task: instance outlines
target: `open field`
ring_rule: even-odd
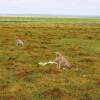
[[[69,23],[100,23],[100,18],[68,18],[60,17],[62,18],[58,17],[50,17],[52,18],[46,17],[0,17],[0,23],[3,23],[4,25],[4,22],[8,23],[6,22],[10,23],[8,22],[12,23],[16,23],[17,25],[18,22],[22,23],[26,22],[24,23],[40,23],[38,24],[43,23],[64,23],[62,24],[66,23],[64,24]]]
[[[57,18],[59,19],[51,18],[53,19],[47,18],[27,18],[29,19],[22,17],[16,18],[5,18],[1,17],[0,20],[0,100],[100,100],[100,19],[76,19],[70,18],[72,19],[62,18],[63,19]],[[55,53],[53,53],[57,51],[59,51],[68,58],[71,63],[72,67],[71,69],[64,70],[60,69],[62,70],[57,69],[55,65],[48,65],[44,67],[40,66],[38,66],[38,62],[51,60],[55,58]],[[16,36],[18,36],[24,41],[25,45],[17,47],[16,44],[15,40]]]

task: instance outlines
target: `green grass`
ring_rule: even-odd
[[[19,23],[17,22],[24,23],[34,23],[32,22],[37,23],[100,23],[100,19],[98,18],[62,18],[64,17],[61,18],[57,17],[59,18],[53,17],[52,18],[46,17],[0,17],[0,23],[2,23],[6,22],[7,23],[8,21],[8,24],[10,20],[10,23]]]
[[[0,100],[68,100],[66,99],[73,100],[99,100],[100,98],[100,67],[99,69],[100,63],[100,23],[100,19],[83,19],[61,18],[55,19],[57,18],[33,18],[35,17],[27,18],[22,17],[16,18],[7,18],[1,17],[0,20]],[[71,63],[72,67],[71,69],[63,70],[58,70],[55,65],[48,65],[44,67],[40,66],[38,66],[38,62],[51,60],[55,58],[55,52],[58,51],[62,53],[67,58],[68,58]],[[17,47],[15,41],[15,37],[18,36],[24,41],[25,45]]]

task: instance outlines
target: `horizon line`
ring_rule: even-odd
[[[100,18],[100,15],[79,15],[77,14],[78,15],[74,15],[60,14],[27,14],[29,13],[25,14],[12,14],[8,13],[10,14],[6,13],[7,14],[0,13],[0,17],[56,17],[60,18],[58,17],[65,18]]]

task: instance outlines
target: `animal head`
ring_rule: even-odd
[[[20,39],[19,36],[16,36],[16,39]]]
[[[61,57],[62,55],[60,52],[56,52],[56,55],[57,57]]]

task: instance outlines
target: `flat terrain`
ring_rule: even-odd
[[[1,17],[0,20],[0,100],[100,100],[100,19],[89,19],[75,18],[51,18],[21,17]],[[62,68],[61,70],[57,69],[55,65],[40,66],[39,67],[38,62],[42,61],[46,61],[53,60],[55,57],[55,52],[58,51],[62,53],[66,58],[68,58],[72,65],[71,69],[63,70]],[[16,46],[16,42],[15,40],[16,36],[18,36],[24,41],[25,45],[23,46]]]

